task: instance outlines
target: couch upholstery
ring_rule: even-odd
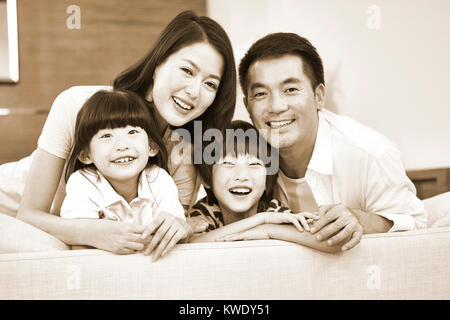
[[[62,242],[50,236],[48,242],[36,252],[23,252],[32,248],[30,244],[20,248],[22,252],[13,252],[12,248],[3,245],[0,250],[10,250],[0,256],[0,299],[317,299],[450,299],[450,226],[433,227],[427,229],[404,232],[364,235],[359,245],[350,251],[337,254],[328,254],[287,242],[272,240],[242,241],[241,242],[180,244],[167,256],[156,262],[141,254],[116,255],[100,250],[68,250]],[[5,241],[4,235],[19,229],[22,222],[6,220],[4,214],[0,221],[0,244]],[[450,192],[437,200],[442,204],[436,206],[440,213],[450,208]],[[444,214],[431,222],[437,225],[449,216]],[[40,231],[30,226],[30,235]]]

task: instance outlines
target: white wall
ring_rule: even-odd
[[[382,133],[391,139],[402,152],[406,169],[450,167],[450,0],[318,0],[208,0],[208,14],[222,25],[228,33],[233,44],[238,63],[247,49],[254,41],[268,33],[281,31],[297,33],[308,38],[318,50],[324,62],[327,93],[327,107],[339,113],[348,115]],[[235,118],[248,119],[240,90]]]

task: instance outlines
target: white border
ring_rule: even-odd
[[[8,41],[9,59],[9,77],[0,80],[6,81],[11,80],[9,81],[17,83],[19,80],[18,40],[17,21],[17,7],[16,0],[6,0],[7,14]]]

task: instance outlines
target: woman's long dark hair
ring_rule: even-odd
[[[79,169],[86,168],[96,168],[93,164],[84,164],[77,158],[83,150],[88,150],[92,137],[101,129],[110,129],[126,127],[128,125],[143,128],[148,135],[149,143],[155,143],[159,150],[158,154],[154,157],[150,157],[147,166],[154,164],[159,166],[167,170],[167,151],[158,131],[154,117],[151,113],[146,103],[140,96],[133,92],[125,90],[114,90],[112,91],[100,90],[90,97],[84,104],[77,115],[73,147],[70,154],[68,164],[65,173],[65,180],[67,181],[72,173]]]
[[[135,92],[145,99],[149,90],[153,85],[153,78],[156,67],[165,61],[170,55],[187,46],[195,43],[206,42],[218,51],[224,60],[223,72],[216,96],[210,107],[199,117],[182,126],[190,132],[192,139],[194,135],[194,121],[201,120],[203,131],[213,128],[223,129],[231,120],[233,116],[236,102],[236,91],[237,83],[235,62],[231,43],[226,33],[218,23],[206,16],[197,16],[193,11],[184,11],[176,16],[163,30],[151,49],[143,59],[123,72],[114,81],[114,89],[125,89]],[[154,111],[153,103],[148,104]]]

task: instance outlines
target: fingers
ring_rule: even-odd
[[[171,251],[178,242],[178,241],[182,239],[183,236],[182,233],[183,232],[177,231],[170,241],[169,243],[162,253],[161,256],[165,256],[167,252]]]
[[[352,248],[357,245],[360,241],[362,237],[363,232],[362,231],[362,227],[361,230],[353,232],[351,239],[341,248],[342,251],[346,251]]]
[[[149,244],[145,250],[143,255],[148,255],[152,253],[152,252],[156,246],[162,239],[165,235],[166,233],[169,229],[171,224],[166,222],[168,221],[165,218],[164,223],[160,224],[160,225]]]
[[[154,261],[158,260],[160,256],[164,249],[166,249],[167,246],[174,236],[178,231],[178,230],[174,228],[170,228],[165,234],[164,236],[154,251],[152,261]]]
[[[331,222],[337,218],[335,211],[329,210],[333,207],[331,206],[327,205],[325,206],[321,206],[318,211],[319,219],[316,221],[311,229],[311,233],[315,233],[320,230]]]
[[[159,229],[162,223],[164,222],[167,215],[165,212],[161,212],[149,225],[145,226],[141,236],[141,239],[144,240],[148,238],[149,236],[155,232],[155,230]]]

